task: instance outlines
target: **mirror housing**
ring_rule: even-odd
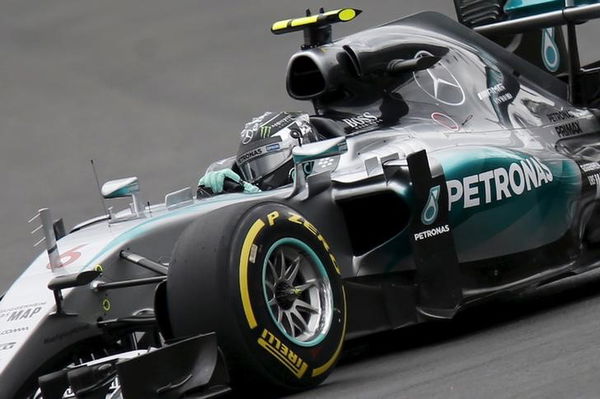
[[[140,189],[138,179],[137,177],[128,177],[109,181],[105,183],[102,187],[101,192],[103,197],[107,199],[119,198],[132,196],[138,193]]]
[[[124,218],[114,219],[111,212],[110,214],[111,221],[127,220],[132,217],[135,218],[143,217],[143,206],[138,194],[140,190],[140,186],[137,177],[129,177],[109,181],[104,184],[101,189],[101,193],[104,198],[109,199],[131,197],[133,202],[130,205],[132,215]]]
[[[335,157],[347,152],[348,148],[346,138],[344,137],[339,137],[308,144],[301,146],[294,147],[292,151],[293,160],[295,165],[294,171],[295,175],[294,184],[294,189],[291,195],[296,195],[304,191],[307,181],[318,175],[313,175],[308,178],[313,171],[314,161],[325,158]],[[328,171],[326,180],[329,181],[330,176]],[[306,195],[311,194],[306,191]],[[310,191],[314,191],[309,188]]]
[[[297,165],[307,162],[329,157],[338,156],[348,151],[346,137],[338,137],[336,138],[330,139],[308,144],[301,146],[294,147],[292,151],[294,163]]]

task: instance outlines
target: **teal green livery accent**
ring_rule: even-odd
[[[431,155],[442,164],[447,182],[451,223],[458,252],[466,261],[482,257],[491,257],[524,251],[532,247],[546,245],[559,239],[571,228],[575,216],[576,204],[581,192],[581,175],[575,162],[566,158],[541,159],[529,154],[497,148],[472,147],[464,149],[440,152]]]
[[[508,14],[510,19],[536,15],[547,12],[559,10],[565,7],[565,0],[508,0],[504,7],[504,11]],[[591,0],[575,0],[573,5],[577,6],[597,3],[597,1]]]
[[[317,160],[318,159],[340,155],[348,150],[347,143],[345,138],[334,138],[315,143],[309,144],[305,146],[299,146],[294,148],[293,155],[293,160],[296,165],[304,162]]]
[[[324,158],[330,156],[334,156],[339,155],[341,149],[337,146],[318,154],[313,154],[305,156],[303,155],[298,155],[294,154],[293,159],[296,164],[314,160],[317,159]]]
[[[425,206],[421,215],[421,220],[424,225],[429,225],[433,224],[436,220],[438,215],[438,205],[440,194],[440,186],[438,185],[431,188],[429,194],[427,202]]]
[[[112,194],[110,198],[118,198],[127,196],[131,195],[132,192],[136,192],[139,191],[139,184],[137,184],[133,187],[125,187],[116,191]]]
[[[202,200],[195,204],[181,209],[168,212],[163,215],[150,218],[121,234],[107,244],[103,249],[99,251],[97,255],[86,264],[80,271],[87,270],[97,264],[100,259],[104,257],[107,253],[114,251],[119,247],[136,238],[141,236],[154,228],[156,224],[161,222],[165,219],[197,213],[199,209],[203,208],[212,204],[218,203],[235,201],[235,197],[246,196],[249,194],[241,193],[234,193],[221,195],[215,198]],[[261,193],[255,193],[252,198],[260,197]],[[268,195],[268,192],[262,195]]]
[[[557,44],[555,38],[555,28],[551,27],[543,30],[542,33],[541,56],[544,65],[547,70],[554,73],[558,71],[560,64],[560,52]]]

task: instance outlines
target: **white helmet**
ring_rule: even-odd
[[[290,172],[293,168],[292,150],[296,145],[315,142],[319,139],[310,123],[308,114],[299,112],[266,112],[245,125],[241,133],[241,140],[236,162],[244,180],[259,186],[262,190],[283,186],[291,181]]]

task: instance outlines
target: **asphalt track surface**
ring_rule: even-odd
[[[454,16],[451,1],[315,1],[269,0],[238,1],[78,0],[1,0],[0,7],[0,291],[5,291],[36,254],[26,221],[41,207],[50,207],[55,217],[63,217],[68,227],[103,212],[89,161],[94,158],[101,180],[135,175],[140,178],[144,201],[161,202],[165,193],[196,183],[210,162],[236,151],[238,133],[245,120],[266,110],[310,110],[310,105],[291,100],[286,96],[284,83],[286,60],[301,44],[301,33],[275,37],[267,30],[272,21],[302,15],[304,8],[352,6],[366,10],[356,21],[334,27],[336,37],[422,10],[434,10]],[[600,275],[596,274],[556,283],[527,294],[468,310],[452,322],[426,325],[351,343],[336,371],[319,389],[296,397],[339,398],[600,398]],[[588,24],[581,39],[584,60],[597,56],[598,21]]]

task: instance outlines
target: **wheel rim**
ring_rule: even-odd
[[[315,346],[325,338],[330,327],[333,314],[333,302],[331,285],[325,267],[314,251],[302,241],[292,238],[283,238],[274,243],[267,252],[263,266],[262,276],[264,297],[270,314],[276,326],[290,341],[301,346]]]

